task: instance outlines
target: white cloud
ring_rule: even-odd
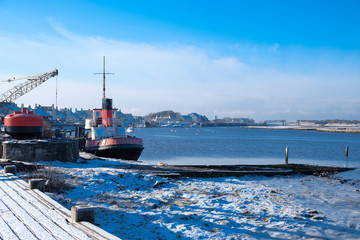
[[[60,25],[50,21],[57,35],[17,36],[0,37],[0,76],[4,78],[25,76],[50,71],[55,67],[59,68],[58,85],[59,95],[58,100],[59,106],[86,108],[99,107],[101,103],[102,77],[93,73],[102,71],[102,56],[106,56],[107,71],[116,73],[107,77],[107,95],[113,98],[115,106],[136,115],[142,115],[152,112],[168,109],[172,109],[183,113],[198,112],[212,118],[216,115],[220,117],[251,117],[257,119],[300,119],[304,116],[315,118],[327,116],[334,118],[350,117],[360,113],[357,89],[359,89],[359,71],[343,66],[339,72],[336,68],[324,68],[328,62],[321,62],[321,70],[310,72],[304,71],[300,61],[295,61],[299,66],[298,72],[293,64],[290,68],[286,61],[282,61],[274,66],[265,47],[259,47],[256,54],[258,59],[248,61],[249,56],[244,57],[239,52],[221,56],[220,52],[215,57],[208,52],[214,51],[194,46],[174,44],[162,44],[132,43],[119,40],[96,37],[81,36],[70,32]],[[55,79],[50,80],[18,100],[17,103],[50,105],[55,102]],[[283,53],[278,44],[274,44],[269,49],[281,57]],[[302,56],[301,60],[308,67],[306,57]],[[331,109],[331,113],[327,114],[323,109]],[[349,74],[344,76],[344,70],[350,70]],[[265,57],[259,60],[262,50]],[[345,110],[341,110],[341,106],[346,106]],[[351,60],[359,61],[358,57]],[[331,63],[330,67],[337,66]]]

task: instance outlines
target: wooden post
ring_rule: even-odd
[[[348,157],[349,146],[347,144],[346,147],[346,157]]]
[[[43,179],[29,179],[28,183],[29,185],[29,189],[37,189],[41,191],[42,192],[46,191],[45,190],[45,185],[46,181]]]
[[[10,173],[16,175],[17,173],[17,169],[15,165],[8,165],[4,167],[4,171],[6,174]]]
[[[288,151],[288,147],[287,145],[285,152],[285,162],[286,166],[288,163],[288,155],[289,149]]]
[[[92,207],[84,205],[79,205],[81,206],[72,206],[71,209],[71,218],[73,222],[77,222],[86,221],[92,223],[96,222],[95,221],[95,215],[94,210]]]

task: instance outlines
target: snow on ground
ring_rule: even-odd
[[[286,239],[360,239],[360,171],[358,170],[326,177],[310,176],[265,177],[215,178],[208,179],[194,178],[187,178],[167,180],[148,173],[137,172],[130,169],[124,169],[125,162],[109,160],[89,160],[88,163],[63,163],[57,162],[51,163],[51,169],[63,173],[67,182],[72,184],[74,188],[55,194],[47,193],[53,198],[68,208],[74,205],[90,205],[96,207],[96,224],[105,230],[123,239]],[[117,168],[122,165],[122,169]]]

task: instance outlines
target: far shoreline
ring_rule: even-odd
[[[360,127],[358,126],[293,126],[289,125],[291,126],[246,126],[243,128],[252,129],[264,129],[283,130],[296,130],[315,131],[324,132],[343,133],[360,133]]]

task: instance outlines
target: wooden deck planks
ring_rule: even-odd
[[[48,212],[54,211],[45,208],[41,205],[39,205],[37,200],[32,196],[22,189],[12,181],[9,181],[4,184],[0,184],[0,188],[2,188],[4,192],[6,192],[11,199],[7,202],[10,207],[14,213],[18,215],[22,222],[26,223],[27,227],[31,230],[37,238],[42,239],[54,239],[58,238],[63,239],[74,239],[74,238],[50,218],[48,214],[43,211],[45,210]]]
[[[33,211],[38,211],[38,219],[40,222],[45,221],[46,223],[45,225],[53,232],[55,236],[62,239],[66,236],[66,239],[72,239],[76,238],[83,239],[90,239],[84,232],[80,231],[76,228],[75,229],[78,231],[74,231],[74,227],[74,226],[68,224],[68,221],[71,221],[70,215],[63,215],[58,213],[60,212],[55,210],[58,209],[49,203],[54,201],[50,198],[46,200],[44,198],[44,194],[37,190],[33,191],[34,190],[28,190],[26,185],[22,184],[25,182],[17,178],[9,182],[15,189],[17,186],[24,189],[22,192],[26,191],[28,200],[32,205],[34,207]],[[42,202],[39,201],[40,195],[41,195]],[[23,206],[27,206],[27,204],[23,202]],[[68,232],[72,232],[72,235],[68,234]],[[47,203],[45,207],[44,206],[45,201]]]
[[[22,232],[24,237],[29,237],[30,240],[32,236],[32,235],[25,227],[20,225],[23,224],[17,218],[7,207],[2,200],[0,200],[0,230],[1,228],[0,235],[0,239],[20,240],[19,236],[16,235],[16,231],[18,232]],[[1,199],[1,195],[0,198]]]
[[[37,190],[30,190],[25,182],[12,174],[4,175],[0,170],[0,239],[20,240],[57,239],[72,239],[76,240],[81,239],[120,239],[89,223],[84,222],[78,223],[71,222],[71,212],[43,193]]]
[[[25,239],[56,239],[54,234],[51,232],[58,233],[58,229],[48,229],[53,226],[50,220],[29,203],[34,200],[32,200],[25,194],[20,193],[27,193],[20,190],[21,192],[14,190],[14,186],[10,187],[11,181],[7,180],[0,180],[0,197],[2,200],[13,214],[30,233],[25,234],[27,235]],[[16,229],[20,223],[10,224],[11,229]],[[24,235],[23,230],[19,232],[15,230],[16,234],[20,236]],[[65,235],[61,235],[60,237],[65,237]]]

